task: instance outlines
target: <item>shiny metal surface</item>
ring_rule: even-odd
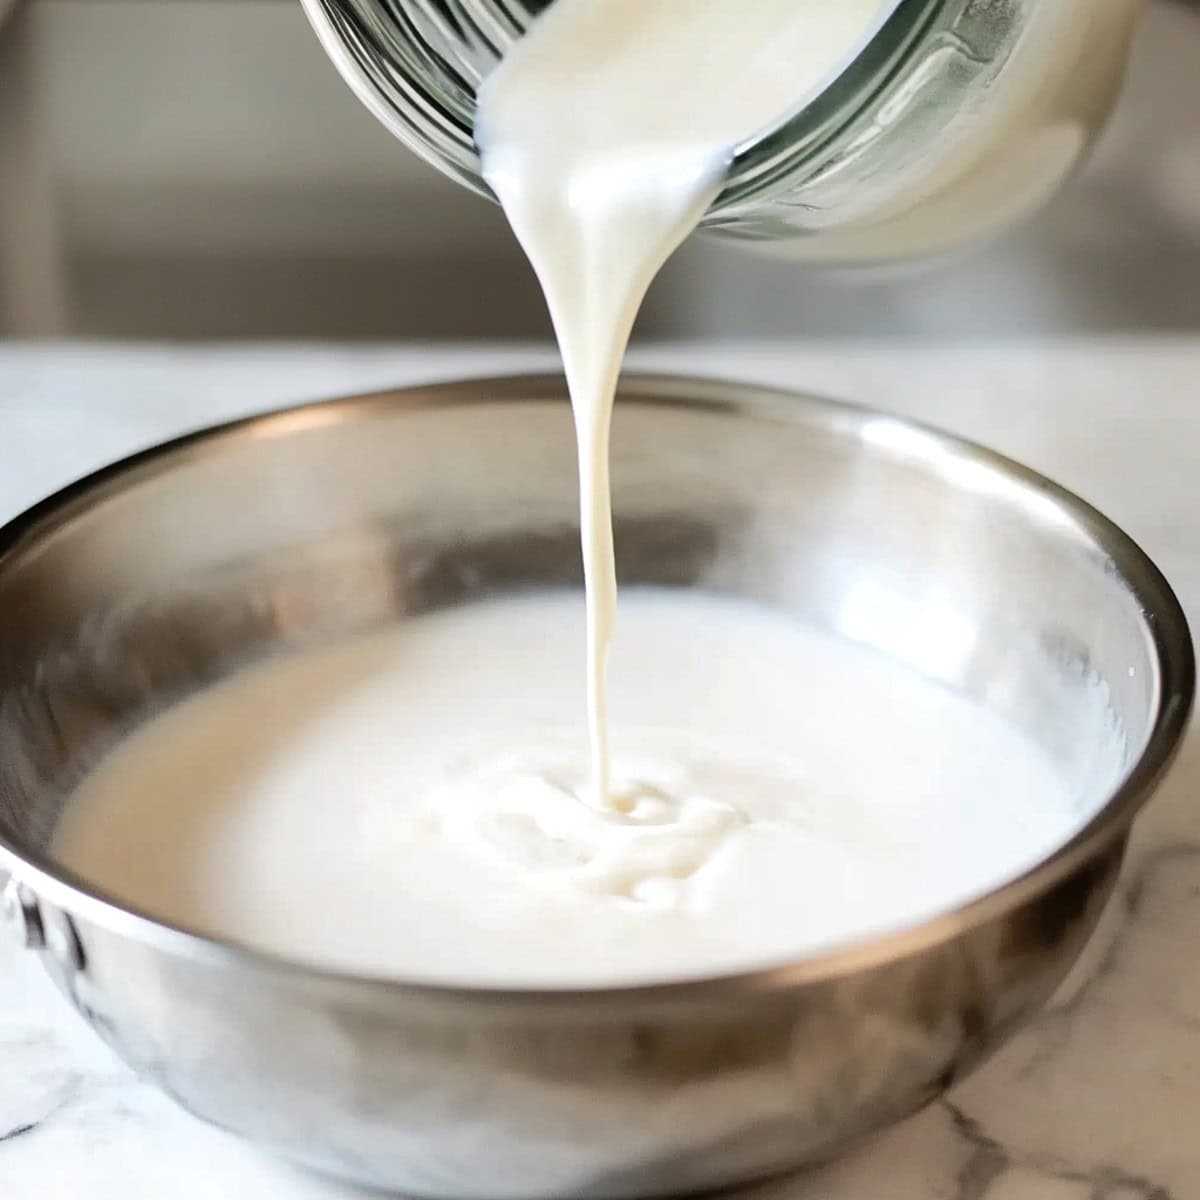
[[[290,410],[191,437],[127,461],[52,498],[0,532],[0,864],[14,871],[21,921],[47,968],[80,1013],[121,1056],[194,1113],[294,1159],[360,1182],[438,1197],[640,1197],[712,1188],[786,1169],[825,1154],[920,1107],[992,1051],[1045,999],[1081,950],[1115,881],[1131,823],[1175,752],[1192,700],[1194,665],[1185,619],[1162,576],[1124,535],[1073,497],[991,453],[880,414],[734,385],[642,377],[625,380],[612,443],[621,579],[752,595],[869,645],[976,699],[1029,732],[1053,755],[1093,819],[1060,853],[1021,879],[937,920],[848,948],[755,973],[670,985],[583,992],[441,988],[322,972],[167,927],[108,900],[54,865],[46,846],[70,787],[124,730],[244,662],[496,591],[580,581],[571,420],[556,377],[447,384]]]

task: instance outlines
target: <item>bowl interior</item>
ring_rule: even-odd
[[[47,866],[46,848],[63,803],[78,780],[117,738],[173,701],[256,659],[496,592],[581,582],[573,429],[559,380],[527,379],[450,385],[292,410],[179,442],[88,480],[10,527],[0,547],[0,841],[35,866]],[[1170,654],[1190,665],[1186,629],[1165,583],[1132,544],[1095,514],[1042,480],[987,453],[895,419],[819,401],[724,386],[645,378],[625,382],[613,433],[614,502],[620,580],[741,595],[783,607],[816,626],[872,647],[990,708],[1037,740],[1059,766],[1085,816],[1099,809],[1143,752],[1163,713]]]

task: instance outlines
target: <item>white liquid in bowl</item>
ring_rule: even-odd
[[[384,975],[482,985],[597,985],[672,979],[774,963],[914,922],[978,895],[1036,863],[1069,837],[1086,816],[1038,748],[997,718],[877,655],[808,629],[781,613],[736,600],[639,589],[625,600],[613,657],[613,803],[591,796],[581,667],[584,615],[577,593],[563,592],[487,602],[412,620],[395,630],[251,669],[167,712],[127,739],[88,778],[64,817],[53,847],[59,859],[107,891],[160,918],[311,962]]]

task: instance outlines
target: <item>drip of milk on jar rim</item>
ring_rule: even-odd
[[[637,312],[654,275],[717,198],[738,145],[776,123],[835,78],[894,5],[885,0],[555,0],[486,80],[480,92],[476,134],[483,169],[541,282],[556,332],[571,395],[578,447],[582,543],[587,601],[587,674],[592,802],[608,809],[624,805],[610,785],[606,673],[617,605],[609,476],[609,433],[617,376]]]

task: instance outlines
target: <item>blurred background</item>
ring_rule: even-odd
[[[0,0],[0,336],[207,338],[545,338],[549,330],[537,289],[497,210],[442,178],[394,141],[355,100],[324,57],[295,0]],[[1039,220],[991,247],[957,259],[885,276],[820,276],[703,238],[693,239],[659,279],[638,329],[644,337],[968,337],[1067,332],[1175,332],[1200,330],[1200,5],[1183,0],[1151,0],[1119,115],[1086,173]]]

